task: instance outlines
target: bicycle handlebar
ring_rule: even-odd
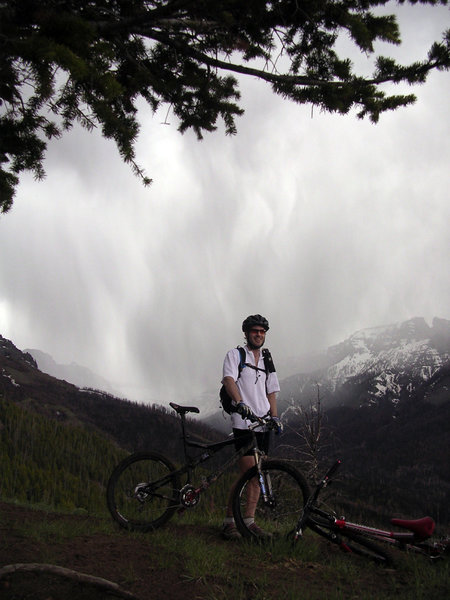
[[[262,426],[266,426],[270,429],[275,429],[276,425],[273,422],[269,411],[265,416],[259,417],[252,412],[248,413],[248,412],[241,409],[237,408],[236,412],[241,415],[242,419],[251,421],[252,423],[256,423]]]

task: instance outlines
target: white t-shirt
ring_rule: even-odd
[[[258,365],[255,365],[255,360],[253,352],[245,345],[246,356],[245,363],[259,367],[260,370],[256,370],[250,367],[244,366],[239,377],[240,351],[236,348],[232,349],[226,354],[223,365],[223,379],[228,376],[233,378],[236,382],[243,402],[250,407],[254,414],[261,417],[267,414],[270,408],[267,395],[281,390],[276,372],[269,373],[266,379],[264,359],[261,350]],[[247,420],[243,420],[240,415],[236,413],[231,414],[232,427],[238,429],[247,429],[251,422]]]

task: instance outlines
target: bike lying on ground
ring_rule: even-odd
[[[294,540],[301,538],[305,529],[308,528],[340,547],[343,551],[360,555],[386,565],[393,565],[394,561],[390,551],[378,545],[378,542],[384,542],[402,550],[415,552],[426,556],[431,559],[435,559],[450,551],[450,537],[434,541],[430,539],[435,529],[435,522],[430,516],[415,520],[391,519],[391,524],[404,531],[385,530],[346,521],[345,517],[338,518],[334,513],[329,513],[319,507],[319,495],[331,482],[333,476],[341,465],[341,461],[336,461],[325,475],[307,501],[293,533]]]
[[[196,468],[210,459],[214,454],[234,444],[234,438],[208,444],[192,441],[186,433],[186,413],[199,413],[199,408],[169,404],[180,417],[185,462],[179,469],[166,457],[153,451],[133,453],[118,464],[111,474],[107,487],[107,504],[112,517],[123,527],[129,530],[150,531],[162,526],[177,512],[196,506],[202,494],[232,465],[243,455],[252,449],[256,464],[241,477],[234,491],[234,514],[237,528],[244,537],[253,537],[254,533],[244,523],[247,490],[257,482],[260,491],[256,506],[255,521],[260,520],[269,534],[287,535],[297,521],[304,505],[309,496],[309,488],[303,476],[289,462],[281,460],[269,460],[257,447],[255,429],[260,426],[271,428],[272,421],[268,415],[261,418],[252,415],[248,418],[254,423],[249,428],[249,442],[247,446],[236,452],[215,472],[206,477],[197,485],[193,485],[193,474]],[[193,456],[189,453],[192,449],[197,453]]]

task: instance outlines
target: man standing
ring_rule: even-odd
[[[248,444],[248,427],[251,422],[243,418],[250,411],[260,417],[265,416],[269,411],[278,434],[282,431],[282,425],[277,412],[277,394],[280,389],[276,371],[267,372],[262,351],[269,325],[267,319],[257,313],[248,317],[243,321],[242,328],[246,339],[245,354],[245,363],[240,370],[241,359],[239,349],[235,348],[228,352],[224,361],[222,382],[227,392],[240,412],[232,413],[231,417],[236,450]],[[246,514],[244,520],[249,529],[257,536],[264,537],[268,535],[254,521],[255,511],[259,496],[259,485],[255,480],[251,492],[247,498]],[[236,481],[233,485],[229,497],[226,516],[224,520],[223,535],[226,539],[237,539],[241,537],[236,528],[231,507],[231,500]],[[270,441],[270,431],[266,431],[260,426],[256,431],[258,447],[268,455]],[[250,452],[239,459],[239,468],[242,474],[255,465],[254,456]]]

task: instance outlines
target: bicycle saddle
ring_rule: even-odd
[[[433,533],[435,528],[435,524],[434,520],[430,517],[425,517],[415,520],[409,520],[399,519],[395,518],[391,519],[391,524],[409,530],[419,537],[423,539],[429,538]]]
[[[198,408],[196,407],[191,407],[183,406],[170,402],[169,405],[179,414],[185,414],[190,412],[194,413],[198,413],[200,412]]]

